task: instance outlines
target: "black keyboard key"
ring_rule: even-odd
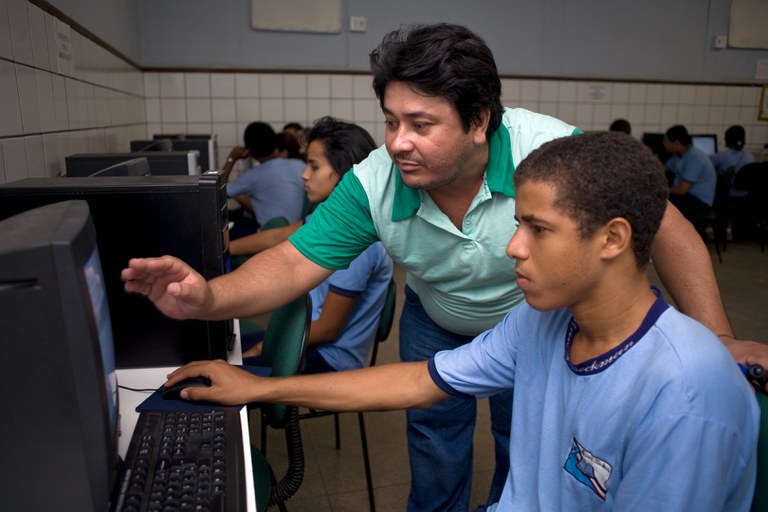
[[[181,510],[233,512],[245,510],[244,463],[242,450],[239,411],[228,408],[197,412],[141,412],[127,453],[123,478],[120,484],[122,491],[117,501],[116,512],[176,511]]]

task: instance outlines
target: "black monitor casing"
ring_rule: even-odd
[[[82,268],[96,247],[94,228],[84,201],[53,204],[3,221],[0,225],[0,369],[4,383],[2,420],[0,424],[0,449],[2,460],[0,472],[0,509],[9,511],[106,510],[118,469],[117,444],[117,424],[110,425],[105,371],[94,317]]]
[[[146,297],[125,293],[120,274],[130,258],[158,256],[168,254],[181,258],[208,279],[224,274],[229,266],[226,194],[221,172],[210,172],[199,176],[104,177],[71,179],[57,178],[29,178],[0,186],[0,219],[46,204],[73,199],[84,199],[88,203],[98,235],[98,245],[105,277],[115,344],[115,359],[118,368],[127,368],[180,365],[194,360],[220,358],[226,359],[233,340],[233,321],[179,321],[164,317]]]

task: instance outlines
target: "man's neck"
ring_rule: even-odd
[[[427,191],[427,192],[438,207],[451,221],[457,229],[462,230],[463,219],[484,181],[485,173],[488,163],[489,147],[487,143],[474,154],[464,164],[467,171],[462,173],[457,179],[450,183]]]
[[[656,299],[645,276],[639,276],[629,282],[625,280],[611,280],[611,284],[599,288],[589,300],[579,303],[570,309],[579,328],[570,349],[569,357],[572,364],[578,364],[606,353],[622,343],[639,328]]]

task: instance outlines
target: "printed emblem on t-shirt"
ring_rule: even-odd
[[[578,481],[583,484],[592,489],[599,498],[604,501],[608,490],[607,482],[612,474],[612,466],[605,461],[597,457],[583,447],[574,437],[571,449],[565,462],[563,468]]]

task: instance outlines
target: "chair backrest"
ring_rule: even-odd
[[[267,230],[269,229],[288,226],[290,223],[286,217],[282,216],[278,216],[270,219],[263,225],[260,228],[261,231]]]
[[[302,372],[304,364],[311,320],[311,299],[307,293],[272,312],[264,337],[262,356],[263,363],[271,368],[271,376],[278,377],[291,376]],[[267,404],[262,407],[264,418],[272,428],[284,428],[288,421],[287,406],[280,404]]]
[[[276,228],[288,226],[290,223],[286,217],[282,216],[278,216],[270,219],[262,226],[260,227],[260,231]],[[230,261],[232,269],[234,269],[242,265],[253,255],[249,254],[236,256],[231,257]]]
[[[396,305],[397,288],[394,279],[391,279],[389,283],[385,298],[384,306],[380,314],[380,318],[372,351],[370,365],[373,366],[376,361],[378,349],[378,343],[385,341],[390,334],[393,322]]]
[[[757,455],[757,477],[755,491],[752,504],[751,511],[756,512],[768,510],[768,395],[763,391],[758,390],[756,395],[761,412],[760,425],[760,431],[758,440]]]

